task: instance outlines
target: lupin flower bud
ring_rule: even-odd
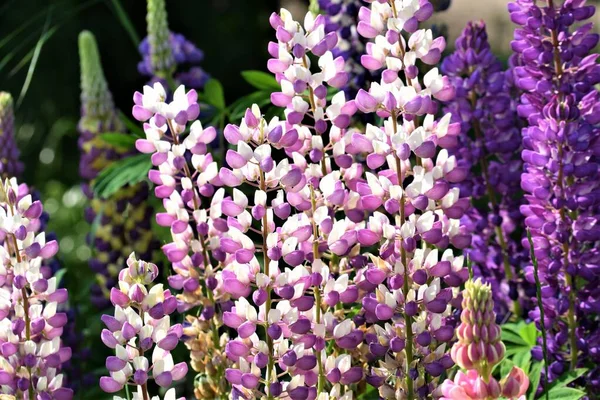
[[[138,70],[141,74],[152,78],[150,84],[158,81],[166,86],[170,78],[174,78],[177,83],[195,89],[201,89],[210,77],[198,64],[204,59],[204,53],[182,35],[168,30],[167,14],[164,0],[156,1],[148,0],[147,23],[148,36],[143,39],[139,46],[139,51],[143,59],[138,64]]]
[[[106,200],[94,197],[91,186],[101,170],[108,167],[114,162],[128,155],[122,149],[104,142],[99,135],[109,132],[124,132],[124,127],[119,119],[103,72],[97,47],[94,37],[90,32],[84,31],[79,35],[79,44],[81,67],[81,108],[82,116],[78,126],[80,134],[79,145],[82,154],[80,162],[80,175],[84,179],[83,190],[91,203],[84,216],[90,225],[99,217],[98,226],[93,236],[95,242],[91,244],[95,252],[94,257],[89,261],[90,268],[97,273],[97,284],[92,289],[92,297],[94,304],[101,308],[108,305],[108,289],[115,284],[119,265],[124,262],[129,253],[133,250],[141,254],[146,258],[150,256],[153,249],[156,245],[150,230],[150,218],[153,210],[143,201],[147,197],[148,189],[146,182],[124,188]]]
[[[437,391],[440,399],[445,400],[460,400],[497,399],[501,398],[514,399],[522,399],[529,386],[529,379],[522,369],[514,366],[507,376],[499,382],[491,374],[494,366],[502,361],[506,349],[501,339],[501,330],[495,321],[493,298],[490,285],[483,283],[480,279],[467,281],[463,293],[461,323],[457,331],[458,340],[451,349],[451,356],[455,363],[467,372],[458,371],[453,380],[446,379]]]
[[[19,186],[15,178],[3,180],[0,185],[0,236],[3,242],[0,248],[0,311],[0,378],[2,382],[2,393],[20,398],[67,399],[73,398],[73,391],[63,386],[62,364],[68,362],[71,357],[71,349],[62,345],[61,335],[67,322],[67,315],[60,311],[67,300],[67,290],[58,288],[57,278],[50,275],[43,265],[44,261],[53,257],[58,251],[57,241],[47,241],[44,232],[38,232],[42,207],[40,201],[34,201],[24,185]]]
[[[15,141],[14,130],[14,124],[13,103],[12,96],[6,92],[0,92],[0,178],[3,179],[10,177],[19,177],[23,171],[24,165],[19,159],[20,153]]]
[[[147,0],[147,13],[146,17],[148,34],[148,43],[151,67],[154,74],[161,78],[166,78],[171,76],[175,67],[175,61],[169,40],[170,34],[168,27],[166,7],[165,0]]]
[[[457,330],[458,341],[452,346],[451,356],[460,367],[467,370],[475,370],[485,379],[490,376],[493,367],[503,359],[505,351],[505,347],[500,337],[501,330],[495,321],[495,314],[493,310],[493,303],[491,285],[483,283],[480,279],[467,281],[463,295],[461,318],[461,323]]]
[[[188,369],[186,362],[174,364],[171,352],[176,346],[184,332],[181,324],[171,325],[169,316],[177,309],[177,300],[168,290],[164,290],[162,284],[157,284],[149,288],[158,275],[157,265],[136,259],[132,253],[127,261],[127,267],[119,272],[119,287],[111,290],[111,301],[115,308],[115,316],[104,315],[102,319],[106,326],[101,337],[105,345],[115,350],[115,355],[107,358],[105,365],[111,375],[100,377],[100,386],[105,392],[114,393],[123,389],[124,385],[137,385],[144,399],[148,399],[148,381],[151,376],[159,387],[168,388],[174,382],[184,378]],[[166,398],[175,398],[174,389],[170,389]],[[147,356],[152,350],[152,358]]]

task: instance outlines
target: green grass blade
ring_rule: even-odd
[[[48,35],[47,35],[52,13],[53,8],[50,8],[44,26],[42,35],[38,41],[36,45],[27,74],[26,78],[20,93],[19,98],[16,104],[16,108],[18,108],[22,102],[27,92],[34,74],[42,47],[48,38]]]
[[[121,4],[120,0],[110,0],[113,7],[113,10],[123,27],[127,32],[135,47],[137,49],[140,43],[140,39],[128,15],[123,8]]]

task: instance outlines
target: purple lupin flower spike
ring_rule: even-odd
[[[178,310],[182,313],[199,306],[203,307],[200,315],[187,315],[186,344],[192,351],[192,367],[201,374],[201,382],[209,382],[201,388],[209,393],[208,397],[227,392],[227,381],[223,379],[224,368],[230,363],[224,356],[223,349],[228,340],[227,334],[220,335],[219,330],[223,323],[223,311],[231,309],[230,296],[224,289],[219,270],[233,261],[222,249],[221,235],[228,230],[226,221],[218,211],[222,198],[215,191],[215,187],[220,185],[217,164],[208,150],[208,145],[215,140],[217,133],[214,127],[203,128],[199,120],[189,125],[189,135],[186,131],[188,122],[196,119],[200,112],[195,89],[186,93],[183,85],[174,91],[172,102],[166,103],[166,91],[159,81],[152,86],[144,86],[143,94],[137,91],[134,97],[133,117],[144,122],[144,129],[147,139],[137,139],[136,146],[139,152],[151,154],[154,167],[149,173],[149,179],[156,185],[154,195],[162,201],[164,210],[156,215],[158,225],[170,228],[172,240],[161,248],[174,269],[174,274],[169,277],[169,284],[174,289],[183,291],[178,296]],[[212,344],[211,357],[204,357],[197,341]]]
[[[362,8],[359,14],[358,30],[361,35],[374,39],[361,59],[362,65],[369,70],[382,70],[380,83],[372,83],[368,91],[360,90],[356,98],[357,108],[366,113],[375,113],[385,120],[382,127],[367,125],[365,134],[353,135],[351,154],[366,156],[367,184],[355,187],[363,209],[373,210],[383,206],[387,214],[369,220],[370,230],[380,232],[382,236],[378,257],[374,257],[364,270],[359,287],[372,292],[362,300],[367,322],[385,321],[385,328],[375,323],[369,332],[370,349],[374,357],[386,359],[372,368],[369,383],[379,387],[379,395],[384,398],[419,398],[429,396],[439,384],[439,376],[453,365],[445,345],[454,338],[453,307],[458,307],[458,287],[468,279],[468,272],[463,267],[463,256],[454,256],[450,245],[463,250],[471,243],[470,235],[459,221],[471,203],[455,185],[465,179],[467,172],[446,149],[455,147],[460,125],[451,121],[451,114],[435,121],[439,101],[451,101],[455,95],[455,89],[447,77],[440,75],[437,68],[433,68],[420,79],[416,59],[427,65],[436,65],[446,44],[442,37],[433,38],[431,30],[419,29],[419,23],[429,18],[434,9],[427,0],[411,2],[372,2],[370,9]]]
[[[44,232],[38,232],[43,208],[40,201],[33,201],[24,185],[19,186],[15,178],[4,180],[0,185],[0,238],[3,244],[0,248],[0,342],[0,377],[2,381],[2,393],[20,398],[30,398],[71,399],[74,391],[63,386],[63,377],[60,367],[71,358],[71,349],[62,345],[61,335],[67,322],[66,314],[59,311],[62,304],[66,303],[68,296],[66,289],[59,289],[57,279],[44,274],[42,263],[55,255],[59,249],[56,241],[46,241]]]
[[[177,301],[168,290],[164,290],[162,284],[157,284],[149,288],[158,275],[157,265],[136,259],[132,253],[127,261],[127,267],[119,272],[119,287],[111,289],[110,299],[115,308],[115,316],[103,315],[102,319],[107,328],[102,331],[101,338],[106,346],[115,350],[115,356],[109,356],[106,361],[106,367],[111,375],[100,377],[100,386],[105,392],[112,393],[121,391],[125,385],[136,385],[139,391],[134,396],[143,400],[151,400],[148,391],[148,382],[151,376],[157,385],[163,388],[169,388],[172,383],[183,379],[187,373],[188,368],[185,362],[174,364],[171,352],[177,345],[184,331],[181,324],[171,325],[170,316],[177,308]],[[175,398],[175,389],[170,388],[165,398]]]
[[[529,313],[538,324],[544,323],[548,334],[548,353],[553,360],[550,366],[550,382],[567,369],[574,370],[577,366],[590,361],[597,364],[600,339],[598,320],[600,300],[600,245],[600,210],[599,95],[595,85],[600,82],[600,67],[596,62],[598,55],[591,53],[598,42],[598,35],[590,32],[592,25],[584,22],[594,15],[595,8],[581,0],[563,2],[520,0],[509,4],[511,20],[519,26],[515,31],[512,47],[516,54],[512,60],[515,83],[523,92],[518,112],[528,122],[523,131],[523,146],[522,157],[525,163],[525,171],[520,182],[526,194],[526,204],[520,207],[532,236],[535,255],[538,260],[545,321],[540,321],[538,309]],[[596,366],[588,374],[587,384],[592,391],[600,387],[599,370]],[[525,278],[533,283],[533,266],[525,268]],[[527,239],[523,238],[524,245],[528,247]]]
[[[444,59],[441,69],[456,87],[456,98],[446,104],[445,111],[452,113],[452,121],[461,124],[461,132],[456,148],[451,150],[463,167],[472,169],[467,179],[459,184],[462,194],[472,197],[475,204],[462,219],[473,235],[472,246],[465,251],[473,263],[476,276],[482,276],[492,285],[497,314],[502,320],[510,310],[519,316],[523,307],[530,308],[532,302],[525,299],[521,305],[518,300],[518,268],[526,256],[520,240],[513,240],[512,235],[523,220],[519,210],[522,199],[519,182],[523,164],[519,156],[520,144],[520,134],[511,76],[512,71],[503,71],[500,61],[492,54],[487,38],[485,25],[482,21],[469,23],[456,41],[456,51]]]

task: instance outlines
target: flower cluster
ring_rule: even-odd
[[[23,170],[23,164],[19,159],[20,153],[15,141],[14,132],[14,124],[13,103],[12,96],[6,92],[0,92],[0,178],[4,179],[8,177],[16,177],[20,176]]]
[[[59,311],[66,302],[68,297],[67,290],[59,288],[56,277],[51,277],[43,266],[43,262],[53,257],[59,249],[55,240],[47,241],[44,232],[39,231],[43,209],[41,202],[33,200],[25,185],[18,185],[16,178],[4,180],[0,185],[0,263],[0,381],[2,385],[2,393],[20,398],[71,399],[74,391],[63,386],[62,364],[67,362],[71,357],[71,348],[63,346],[61,338],[63,328],[67,323],[67,315]]]
[[[138,64],[138,70],[141,74],[152,78],[150,85],[158,81],[164,84],[169,78],[174,77],[175,81],[187,87],[201,89],[209,79],[209,75],[198,65],[204,58],[203,52],[181,34],[170,32],[168,28],[167,17],[164,0],[148,0],[147,5],[147,24],[148,36],[139,44],[139,51],[143,59]]]
[[[95,253],[89,264],[93,271],[97,273],[98,284],[92,288],[92,300],[100,309],[108,306],[108,289],[115,285],[119,268],[130,252],[134,251],[146,258],[150,257],[153,249],[157,246],[152,236],[150,222],[153,212],[152,208],[144,201],[148,195],[148,187],[145,182],[132,186],[124,187],[108,199],[101,199],[94,195],[92,187],[94,181],[102,170],[128,155],[126,151],[104,140],[101,136],[106,133],[117,135],[125,130],[123,125],[119,119],[104,77],[96,43],[92,33],[83,31],[80,35],[79,42],[81,65],[81,88],[82,116],[78,126],[80,134],[79,146],[82,153],[80,163],[80,174],[84,181],[83,191],[90,200],[90,206],[85,213],[86,220],[97,227],[90,237],[92,246]]]
[[[175,91],[171,102],[166,102],[166,91],[158,81],[153,87],[145,86],[143,93],[135,92],[133,114],[137,120],[146,121],[144,128],[147,139],[137,139],[136,146],[140,152],[152,154],[152,163],[156,167],[149,172],[149,178],[156,186],[154,193],[163,202],[164,210],[156,215],[158,225],[170,228],[172,240],[161,248],[171,264],[175,274],[169,277],[169,284],[175,289],[184,291],[177,296],[180,302],[178,308],[182,312],[201,306],[199,325],[210,329],[195,329],[196,324],[193,317],[186,333],[186,343],[190,349],[197,348],[198,340],[206,344],[205,336],[210,332],[211,342],[215,347],[215,357],[203,357],[193,350],[194,361],[191,366],[202,374],[202,378],[219,387],[224,384],[222,377],[224,366],[220,357],[221,343],[227,341],[227,335],[219,338],[219,329],[222,325],[222,311],[231,308],[228,295],[216,289],[219,283],[217,279],[218,272],[226,263],[225,252],[219,250],[221,234],[228,224],[211,210],[218,206],[220,199],[215,194],[214,185],[219,185],[217,164],[206,148],[218,135],[213,127],[203,128],[199,120],[190,125],[187,134],[187,123],[197,118],[200,112],[195,89],[186,93],[182,85]]]
[[[545,324],[548,335],[548,354],[552,356],[549,381],[555,379],[570,365],[571,371],[579,365],[591,365],[587,384],[591,387],[600,388],[598,363],[600,336],[599,324],[600,246],[599,206],[600,202],[600,161],[598,147],[600,134],[599,93],[595,87],[600,81],[600,67],[596,62],[598,54],[590,54],[598,43],[599,35],[591,32],[592,25],[585,22],[594,15],[595,8],[582,0],[566,1],[557,6],[550,0],[542,4],[528,0],[519,0],[508,5],[512,22],[519,25],[512,42],[515,83],[523,92],[518,112],[528,121],[523,131],[523,147],[522,156],[525,166],[521,181],[527,203],[520,208],[532,236],[534,251],[539,263],[539,277],[541,281],[545,321],[540,321],[539,309],[529,314],[539,324]],[[525,278],[533,282],[533,267],[529,266],[525,269]]]
[[[521,201],[519,181],[523,165],[519,155],[521,141],[512,81],[512,71],[503,71],[501,62],[491,53],[484,22],[473,22],[468,24],[456,42],[455,51],[444,59],[441,68],[456,88],[456,98],[445,107],[445,111],[452,113],[452,122],[461,123],[461,132],[456,148],[452,150],[461,165],[473,171],[459,186],[462,194],[472,197],[476,204],[462,220],[473,234],[473,244],[466,252],[474,266],[475,275],[484,277],[494,288],[496,311],[502,319],[510,311],[519,315],[521,306],[517,300],[519,296],[517,289],[518,266],[522,264],[526,255],[519,238],[511,238],[522,222],[519,206]],[[524,304],[528,309],[530,303],[523,299]]]
[[[167,211],[156,216],[160,225],[171,227],[173,242],[162,247],[177,274],[170,278],[171,287],[182,290],[180,312],[202,304],[202,318],[190,322],[190,344],[199,370],[210,371],[203,362],[206,353],[196,335],[211,326],[211,342],[219,346],[223,339],[218,336],[219,320],[238,334],[226,343],[224,354],[233,365],[224,372],[234,394],[247,397],[315,398],[319,392],[336,399],[342,397],[340,385],[350,385],[365,379],[385,398],[425,396],[433,392],[444,370],[454,365],[446,349],[454,334],[452,309],[458,287],[469,277],[461,256],[454,256],[449,245],[465,249],[471,237],[458,223],[470,203],[450,184],[462,181],[467,173],[445,149],[437,154],[435,146],[450,147],[456,143],[460,125],[450,123],[450,114],[436,122],[437,99],[451,100],[455,89],[433,68],[420,83],[416,59],[436,64],[444,47],[443,40],[433,40],[429,30],[418,30],[417,23],[428,18],[434,9],[425,1],[407,5],[401,2],[372,4],[373,9],[362,8],[358,31],[375,39],[361,60],[365,68],[376,70],[388,64],[381,81],[348,102],[343,91],[327,101],[327,87],[342,88],[349,80],[343,57],[332,55],[339,39],[335,32],[325,33],[325,17],[308,13],[302,26],[285,9],[269,18],[278,41],[269,44],[269,68],[283,89],[271,95],[272,104],[285,108],[283,119],[266,120],[257,106],[248,109],[240,125],[228,125],[223,134],[232,147],[226,154],[227,165],[219,169],[205,148],[217,135],[212,128],[203,129],[198,121],[186,126],[199,115],[196,92],[178,88],[169,103],[162,85],[147,86],[134,96],[133,116],[144,123],[147,138],[136,141],[139,152],[150,153],[157,168],[149,174]],[[368,125],[365,132],[348,127],[356,111],[375,112],[386,120],[383,127]],[[213,389],[209,383],[196,391],[201,396]],[[215,312],[215,299],[220,299],[222,314]],[[410,39],[403,38],[402,23]],[[406,84],[398,74],[404,71]]]
[[[491,287],[478,279],[474,281],[470,280],[466,283],[463,295],[461,321],[457,331],[458,340],[452,348],[451,355],[456,364],[468,372],[459,371],[453,380],[447,379],[438,390],[442,393],[441,400],[466,400],[506,398],[511,399],[523,398],[529,386],[529,379],[523,370],[514,366],[507,376],[499,383],[491,374],[493,368],[503,359],[505,351],[504,345],[500,338],[501,330],[495,321],[494,308]]]
[[[342,56],[346,62],[346,69],[349,73],[349,77],[348,82],[343,89],[348,98],[354,98],[359,88],[364,88],[367,81],[370,81],[370,74],[360,63],[360,58],[364,51],[366,42],[357,32],[356,27],[358,20],[358,14],[359,10],[362,6],[367,5],[367,2],[362,0],[318,0],[319,7],[325,12],[326,18],[325,33],[336,32],[338,36],[338,42],[336,46],[332,51],[333,57]]]
[[[173,382],[184,378],[188,369],[186,362],[174,364],[171,352],[177,345],[184,331],[181,324],[171,325],[170,316],[177,309],[177,299],[167,290],[163,290],[162,284],[157,284],[147,289],[158,276],[158,269],[156,265],[137,259],[132,253],[127,260],[127,267],[120,271],[118,288],[111,288],[110,299],[115,308],[115,316],[103,315],[102,319],[107,328],[102,331],[101,338],[104,344],[115,351],[115,355],[107,357],[106,366],[111,376],[100,377],[100,387],[109,394],[122,390],[125,385],[133,385],[138,387],[137,396],[144,400],[150,400],[148,389],[149,371],[159,387],[169,388]],[[174,388],[165,396],[165,400],[175,397]],[[152,350],[152,358],[147,356]]]

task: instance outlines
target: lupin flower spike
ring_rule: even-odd
[[[490,284],[483,283],[480,279],[467,281],[463,293],[463,300],[461,318],[461,323],[457,331],[458,341],[453,345],[451,353],[452,358],[459,367],[463,368],[467,372],[459,371],[453,380],[446,379],[438,390],[441,400],[477,400],[481,399],[492,400],[503,398],[522,400],[529,386],[529,379],[522,369],[514,367],[505,378],[498,382],[491,374],[493,367],[502,361],[506,349],[501,339],[501,328],[495,323],[494,307]]]
[[[100,135],[104,133],[124,132],[124,127],[119,119],[103,71],[94,35],[84,30],[79,37],[79,45],[81,68],[81,118],[78,126],[80,134],[79,145],[82,154],[80,161],[80,174],[84,181],[82,187],[91,204],[85,211],[85,219],[91,224],[99,217],[98,226],[93,236],[94,257],[89,262],[90,268],[97,273],[97,283],[92,289],[92,300],[95,305],[102,308],[108,305],[108,289],[115,284],[120,265],[133,250],[148,259],[156,245],[152,236],[150,221],[152,210],[144,200],[149,192],[146,182],[123,188],[106,200],[97,198],[92,191],[92,186],[100,171],[127,155],[124,151],[103,141]]]
[[[545,320],[541,322],[539,310],[532,310],[529,315],[538,324],[546,324],[548,353],[551,357],[549,383],[568,369],[573,372],[578,366],[598,364],[598,357],[600,346],[600,297],[597,292],[600,282],[600,206],[600,163],[598,148],[600,133],[600,95],[596,87],[600,80],[600,67],[597,62],[598,54],[593,52],[600,36],[592,31],[592,23],[585,23],[595,14],[595,6],[586,4],[585,0],[545,1],[519,0],[509,4],[510,19],[520,27],[515,32],[512,47],[515,52],[512,61],[516,86],[523,91],[518,111],[528,121],[522,132],[524,171],[521,178],[521,185],[526,194],[521,210],[533,241],[533,249],[537,258]],[[596,366],[587,375],[586,383],[590,392],[600,389],[600,368]],[[533,265],[527,265],[524,275],[530,283],[534,283]],[[522,238],[524,246],[529,247],[527,237]]]
[[[64,327],[67,323],[67,315],[59,310],[68,300],[67,290],[59,288],[56,277],[45,276],[42,263],[55,255],[59,249],[56,241],[47,241],[44,232],[38,232],[43,208],[40,201],[33,201],[24,185],[19,186],[16,178],[3,180],[0,184],[0,242],[3,242],[0,252],[0,378],[3,394],[15,396],[16,398],[70,400],[73,396],[73,391],[63,386],[63,377],[60,367],[71,358],[71,349],[62,345],[61,337]]]
[[[20,153],[15,141],[14,130],[13,98],[8,92],[0,92],[0,179],[4,179],[8,177],[19,177],[23,171],[24,165],[19,159]]]
[[[533,302],[524,300],[519,303],[518,278],[519,267],[524,261],[527,253],[519,241],[515,241],[512,236],[524,220],[518,209],[523,200],[519,183],[523,164],[519,153],[521,140],[516,108],[517,102],[514,96],[515,89],[512,82],[512,70],[503,71],[501,62],[492,54],[483,21],[469,23],[457,39],[454,52],[443,60],[441,69],[456,87],[456,98],[446,104],[444,111],[452,113],[452,122],[460,123],[461,131],[455,148],[449,149],[463,168],[470,168],[471,172],[466,179],[458,184],[462,194],[472,197],[474,204],[462,220],[473,236],[472,244],[465,252],[473,262],[475,274],[492,284],[498,316],[503,319],[510,311],[520,317],[524,305],[528,309]]]
[[[181,324],[171,325],[170,316],[177,309],[177,300],[168,290],[164,290],[162,284],[151,285],[158,275],[157,265],[136,259],[132,253],[127,261],[127,267],[120,271],[118,288],[112,288],[110,298],[115,308],[115,316],[104,315],[102,319],[107,328],[102,331],[101,338],[106,346],[115,350],[115,355],[107,358],[105,365],[111,375],[100,377],[100,387],[107,393],[117,393],[126,385],[138,386],[137,397],[142,400],[150,400],[157,397],[150,397],[148,390],[149,373],[159,387],[168,388],[174,382],[184,378],[188,369],[186,362],[174,364],[171,352],[177,345],[184,331]],[[174,389],[170,389],[164,399],[175,399]]]
[[[143,93],[136,92],[134,99],[133,116],[140,121],[149,121],[144,124],[146,139],[137,139],[136,146],[139,152],[152,154],[153,169],[149,171],[149,178],[156,186],[154,193],[163,202],[164,210],[156,215],[158,225],[170,228],[172,240],[161,248],[174,269],[175,274],[169,277],[170,287],[183,292],[177,295],[179,301],[178,310],[182,313],[199,306],[203,308],[199,316],[187,315],[185,328],[186,344],[191,351],[192,366],[198,373],[196,392],[208,398],[227,391],[227,381],[223,379],[224,370],[230,362],[225,358],[223,350],[228,340],[227,334],[220,335],[219,330],[222,325],[222,312],[231,308],[228,293],[222,290],[221,269],[224,265],[231,265],[232,259],[226,259],[226,253],[222,250],[220,237],[227,229],[226,221],[221,217],[219,192],[215,193],[215,185],[220,185],[217,166],[208,150],[208,145],[218,136],[214,127],[203,128],[200,122],[196,121],[191,124],[187,134],[187,124],[199,116],[196,90],[186,91],[182,85],[175,91],[171,102],[166,101],[166,91],[160,82],[155,82],[153,86],[145,86]]]
[[[501,329],[496,323],[491,288],[489,284],[484,284],[480,279],[467,281],[463,293],[461,323],[457,330],[458,341],[452,347],[451,356],[460,367],[467,370],[476,370],[484,380],[491,375],[492,368],[504,358],[505,347],[500,337]]]
[[[147,0],[147,13],[146,17],[148,34],[148,41],[150,58],[152,69],[155,75],[161,78],[170,78],[175,68],[175,61],[169,39],[170,35],[168,28],[167,16],[165,0]]]

